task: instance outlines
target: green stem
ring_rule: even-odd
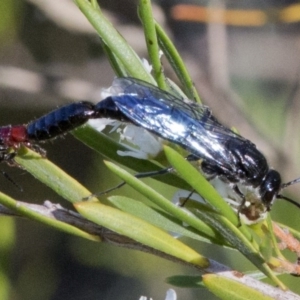
[[[166,80],[163,73],[163,68],[161,64],[159,51],[160,51],[158,44],[155,27],[155,23],[152,12],[151,1],[149,0],[140,0],[138,8],[139,15],[143,25],[146,43],[150,59],[153,69],[154,78],[155,78],[158,85],[161,89],[166,90]]]
[[[172,42],[159,24],[156,23],[155,26],[157,34],[158,40],[159,45],[174,70],[180,81],[183,86],[185,93],[188,97],[188,98],[193,99],[199,103],[201,103],[201,101],[193,82],[185,65],[181,57],[176,48]]]

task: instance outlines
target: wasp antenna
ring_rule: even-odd
[[[281,185],[281,189],[284,189],[289,186],[300,182],[300,177],[298,178],[286,183],[284,183]]]
[[[290,203],[296,206],[300,209],[300,203],[297,202],[289,198],[282,195],[277,195],[277,199],[281,199],[285,200]]]
[[[23,188],[14,181],[6,172],[1,170],[2,171],[0,171],[2,175],[16,187],[22,192],[23,192]]]

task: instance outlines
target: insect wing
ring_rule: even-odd
[[[234,139],[238,144],[251,143],[247,140],[222,125],[212,116],[211,112],[206,106],[197,104],[187,100],[181,99],[152,85],[136,79],[130,78],[119,78],[114,81],[113,86],[118,92],[111,97],[122,113],[134,123],[147,129],[167,140],[171,141],[181,146],[189,151],[196,156],[216,165],[220,166],[223,170],[228,170],[229,173],[236,173],[236,159],[227,146],[229,141]]]

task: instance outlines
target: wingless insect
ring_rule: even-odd
[[[190,153],[189,160],[202,160],[201,169],[204,174],[210,180],[218,178],[223,182],[227,183],[234,192],[240,199],[237,211],[251,222],[257,222],[265,212],[269,211],[275,199],[285,199],[300,208],[300,204],[280,194],[286,187],[300,181],[300,178],[287,183],[282,183],[280,173],[270,168],[264,155],[256,148],[255,144],[222,125],[212,114],[210,109],[189,100],[183,100],[148,83],[134,78],[128,77],[124,78],[116,78],[110,90],[111,94],[95,106],[95,118],[109,118],[132,123],[142,127],[157,135],[182,147]]]

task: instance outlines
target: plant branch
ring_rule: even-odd
[[[21,201],[17,201],[17,207],[25,207],[48,218],[68,224],[86,232],[89,234],[97,236],[104,242],[118,246],[146,252],[169,260],[178,263],[195,268],[203,274],[216,274],[224,278],[234,280],[246,286],[251,287],[265,294],[273,297],[277,294],[277,299],[300,299],[299,296],[291,292],[282,290],[261,282],[251,277],[230,269],[226,266],[219,263],[213,260],[209,259],[210,266],[206,269],[201,269],[193,264],[181,260],[147,246],[141,244],[131,239],[116,233],[102,226],[96,224],[87,220],[74,211],[64,208],[59,204],[55,204],[47,200],[42,204],[33,204]],[[6,207],[0,204],[0,215],[19,217],[23,217],[22,214]]]

